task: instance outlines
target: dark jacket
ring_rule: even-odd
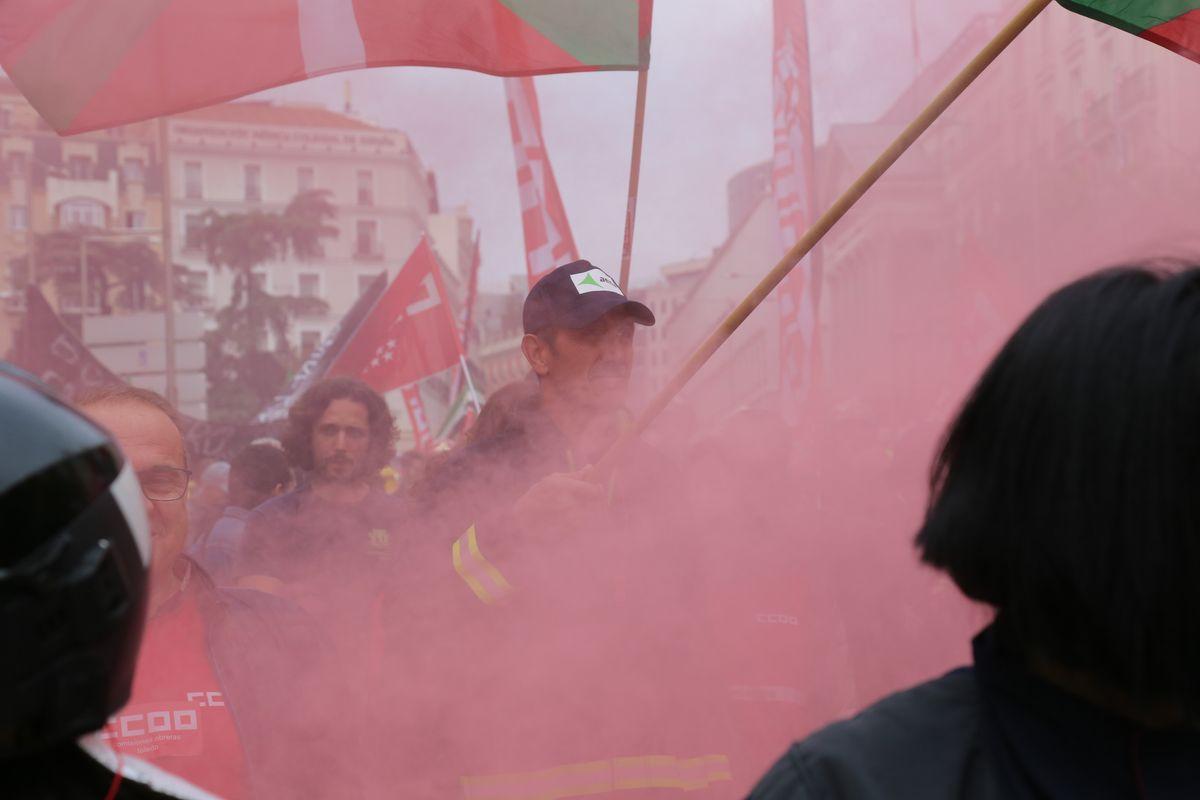
[[[435,753],[405,773],[431,772],[444,765],[444,774],[428,777],[435,789],[420,796],[515,797],[595,795],[649,797],[687,786],[690,797],[726,797],[732,784],[730,734],[720,717],[725,695],[710,679],[708,652],[698,612],[700,592],[688,509],[679,492],[664,491],[663,480],[676,475],[668,459],[641,442],[632,442],[609,487],[610,502],[563,519],[546,519],[544,531],[523,530],[505,510],[528,488],[551,473],[583,469],[594,454],[581,455],[536,405],[515,413],[498,435],[474,442],[455,452],[435,475],[429,560],[413,562],[413,574],[395,582],[405,592],[395,611],[429,632],[410,627],[397,641],[421,641],[422,648],[391,647],[389,652],[410,662],[390,665],[383,673],[407,675],[406,690],[429,706],[421,715],[423,739],[439,741]],[[454,571],[451,542],[475,526],[482,555],[511,583],[509,594],[479,593]],[[466,562],[469,548],[460,544],[459,555]],[[417,706],[407,698],[392,705]],[[429,703],[449,696],[454,702]]]
[[[790,748],[749,795],[756,800],[866,800],[904,798],[927,800],[1026,800],[1090,800],[1200,798],[1200,730],[1148,730],[1099,710],[1037,678],[1002,652],[995,630],[988,628],[974,642],[975,665],[889,697],[851,719],[832,725]]]
[[[255,800],[301,797],[354,797],[357,793],[351,788],[350,768],[345,762],[349,742],[329,725],[338,715],[334,699],[341,693],[335,674],[321,658],[329,650],[305,612],[283,599],[254,590],[218,587],[196,566],[192,579],[200,582],[199,604],[205,627],[209,659],[235,723],[243,749],[248,777]]]

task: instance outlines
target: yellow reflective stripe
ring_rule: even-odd
[[[468,530],[452,544],[452,558],[455,570],[462,579],[466,582],[478,599],[487,604],[492,604],[511,593],[512,587],[496,567],[486,560],[482,554],[477,542],[475,526],[471,525]]]
[[[452,558],[455,570],[458,574],[468,585],[477,597],[485,603],[490,603],[491,600],[485,589],[480,585],[476,579],[465,570],[461,556],[461,551],[460,540],[455,541],[452,546]]]
[[[652,755],[614,758],[608,760],[562,765],[533,772],[461,777],[460,781],[466,800],[554,800],[628,790],[649,789],[674,789],[689,791],[705,788],[716,782],[733,780],[728,758],[724,755],[712,755],[694,758],[677,758],[673,756]]]
[[[469,551],[492,580],[495,585],[505,594],[512,592],[512,587],[497,568],[484,558],[478,546],[476,529],[473,524],[467,532]]]

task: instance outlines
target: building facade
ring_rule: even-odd
[[[179,313],[199,312],[213,328],[217,311],[229,304],[234,275],[209,263],[198,236],[204,213],[237,214],[282,212],[301,191],[325,190],[336,215],[331,222],[338,235],[324,240],[320,257],[306,262],[294,257],[263,263],[254,272],[268,294],[323,300],[324,312],[300,315],[292,321],[288,342],[302,357],[314,349],[378,274],[393,279],[422,235],[428,236],[441,262],[444,281],[454,315],[460,314],[473,255],[474,221],[465,207],[440,211],[435,180],[402,132],[381,128],[319,106],[246,101],[196,110],[171,117],[167,122],[172,260],[186,269],[187,290],[178,299]],[[161,258],[164,171],[158,122],[147,122],[62,139],[49,129],[10,83],[0,83],[0,237],[0,352],[7,352],[21,319],[21,290],[31,279],[37,281],[61,314],[82,333],[81,318],[105,313],[162,312],[161,285],[137,304],[101,304],[92,288],[85,302],[83,286],[90,243],[144,241]],[[48,253],[34,252],[32,278],[28,254],[33,236],[75,229],[84,239],[74,276],[46,278]],[[435,418],[451,381],[435,379],[425,393],[428,413]],[[203,417],[203,402],[189,397],[189,411]],[[270,334],[261,347],[272,350],[278,345]]]
[[[315,106],[278,105],[266,102],[238,102],[196,110],[172,118],[169,125],[175,260],[189,268],[206,309],[214,311],[229,304],[234,275],[208,264],[198,236],[205,211],[229,214],[282,211],[300,192],[325,190],[336,214],[332,222],[339,235],[323,241],[323,256],[308,263],[293,258],[265,263],[254,270],[268,294],[324,300],[328,311],[296,318],[292,327],[293,343],[304,353],[315,347],[378,274],[394,277],[436,213],[437,201],[430,175],[403,133],[370,125],[350,116]]]
[[[21,319],[23,286],[32,281],[40,283],[57,308],[76,328],[86,305],[93,312],[105,303],[92,275],[84,298],[86,249],[90,243],[140,242],[160,253],[161,201],[161,171],[154,125],[147,123],[85,134],[65,139],[58,136],[43,121],[9,81],[0,79],[0,354],[8,351]],[[51,268],[50,257],[61,263],[61,252],[38,261],[37,247],[29,258],[34,235],[73,230],[88,229],[87,241],[76,242],[82,252],[73,269]],[[136,306],[154,305],[154,297],[147,297]]]

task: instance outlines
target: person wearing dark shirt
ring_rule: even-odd
[[[409,793],[443,797],[457,790],[468,798],[561,796],[688,787],[697,796],[724,796],[730,787],[732,738],[720,720],[721,692],[710,679],[698,609],[702,588],[690,518],[672,461],[638,438],[630,438],[613,474],[599,477],[592,468],[632,422],[624,406],[634,360],[635,331],[656,321],[648,308],[626,296],[611,276],[585,260],[558,267],[532,287],[524,305],[522,352],[533,375],[494,393],[480,415],[478,428],[432,472],[422,555],[398,583],[393,606],[410,627],[397,633],[387,673],[407,676],[389,691],[401,706],[412,709],[414,750],[433,738],[440,749],[415,767],[398,764],[397,773],[425,775],[434,767],[446,768],[432,791],[416,787]],[[446,696],[468,698],[449,707],[426,699]]]
[[[250,512],[267,500],[291,490],[294,483],[286,456],[280,447],[265,442],[246,446],[231,460],[229,475],[229,504],[208,534],[201,537],[189,548],[189,553],[220,586],[233,583],[233,565]]]
[[[264,503],[250,515],[236,563],[239,585],[295,598],[315,610],[324,607],[331,593],[352,584],[358,597],[371,595],[370,582],[383,579],[389,559],[397,552],[407,516],[404,500],[385,492],[378,474],[394,455],[395,421],[383,398],[357,379],[331,377],[314,385],[292,405],[281,442],[292,466],[301,474],[298,488]]]
[[[994,620],[973,640],[974,665],[891,697],[792,746],[749,795],[756,800],[878,800],[901,797],[928,800],[1098,800],[1200,798],[1200,549],[1197,538],[1200,521],[1200,268],[1170,269],[1118,268],[1079,280],[1052,294],[1024,321],[987,368],[949,429],[931,475],[929,508],[916,540],[923,562],[947,572],[966,596],[994,608]]]
[[[474,437],[443,464],[433,482],[438,504],[437,524],[453,530],[454,568],[481,601],[489,603],[506,594],[505,568],[522,570],[522,542],[534,542],[551,528],[559,530],[606,505],[611,494],[638,492],[639,478],[661,466],[661,458],[637,441],[614,479],[592,480],[587,468],[601,458],[631,421],[624,407],[632,370],[635,328],[655,324],[654,314],[643,303],[627,298],[610,275],[586,261],[578,261],[557,268],[532,287],[524,303],[522,351],[532,373],[519,389],[506,389],[504,420],[497,420],[493,435]]]

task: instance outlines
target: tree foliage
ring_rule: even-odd
[[[10,264],[15,285],[52,281],[60,297],[70,297],[82,304],[85,296],[89,306],[106,315],[118,311],[161,310],[165,287],[163,263],[159,251],[145,239],[116,238],[97,228],[73,227],[36,235],[33,275],[28,254],[21,255]],[[193,304],[202,300],[188,280],[190,272],[184,265],[174,264],[175,296],[185,303]],[[86,295],[82,289],[85,273],[88,286]]]
[[[275,396],[296,364],[296,356],[287,338],[291,322],[297,316],[325,313],[328,304],[318,298],[272,295],[258,281],[253,270],[264,263],[292,258],[305,262],[323,256],[323,239],[338,236],[338,229],[330,223],[336,214],[325,190],[299,193],[282,212],[253,211],[245,213],[223,214],[211,209],[204,213],[194,243],[203,249],[207,260],[218,270],[229,269],[233,276],[230,303],[216,313],[217,328],[208,335],[209,416],[215,420],[246,421]],[[274,336],[275,348],[269,352],[265,346],[269,333]]]

